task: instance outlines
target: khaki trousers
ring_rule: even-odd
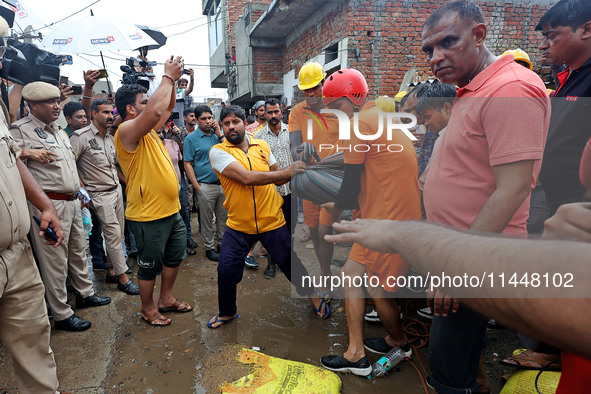
[[[0,252],[0,340],[6,344],[12,357],[18,389],[22,393],[57,393],[58,384],[56,366],[53,353],[50,347],[50,326],[44,299],[44,287],[35,264],[29,242],[25,239]]]
[[[84,298],[94,294],[93,284],[88,275],[88,264],[86,254],[86,238],[83,227],[80,200],[68,201],[52,200],[57,212],[64,236],[62,244],[57,248],[52,245],[45,245],[43,238],[38,235],[39,227],[34,220],[31,220],[31,235],[32,243],[39,265],[41,276],[45,286],[47,299],[55,321],[60,321],[68,318],[74,313],[67,303],[66,279],[69,278],[72,285]],[[28,202],[30,214],[40,217],[40,211]]]
[[[212,184],[200,183],[200,189],[198,193],[198,201],[200,213],[200,230],[206,250],[215,250],[215,245],[213,223],[213,218],[215,213],[218,240],[219,239],[221,243],[226,226],[227,216],[227,211],[223,206],[225,200],[222,185]]]
[[[115,275],[120,275],[126,272],[128,268],[126,262],[122,247],[124,232],[124,212],[122,192],[120,185],[116,190],[108,192],[97,192],[91,193],[91,200],[90,207],[100,222],[106,247],[107,259],[107,267],[113,267],[115,271]]]

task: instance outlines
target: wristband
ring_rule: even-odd
[[[173,77],[167,74],[165,74],[164,73],[163,78],[168,78],[173,84],[173,86],[176,82]]]

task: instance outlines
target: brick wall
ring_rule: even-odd
[[[381,94],[393,95],[399,90],[401,81],[408,69],[417,68],[416,80],[434,78],[426,66],[424,55],[421,50],[421,38],[422,26],[433,10],[443,4],[446,0],[399,0],[395,1],[377,0],[370,1],[360,0],[349,0],[307,30],[302,36],[295,40],[284,50],[283,73],[295,68],[297,76],[299,69],[308,59],[317,55],[327,46],[349,36],[348,66],[359,69],[367,78],[371,97]],[[487,41],[487,45],[493,53],[500,54],[505,50],[520,47],[529,53],[535,68],[540,68],[538,50],[541,34],[533,30],[537,22],[549,6],[516,0],[512,2],[502,1],[477,1],[483,9],[489,29]],[[360,57],[355,57],[355,49],[359,50]],[[262,70],[260,75],[266,74]]]
[[[253,75],[255,83],[262,83],[281,84],[283,80],[283,70],[282,66],[283,60],[283,53],[282,49],[272,48],[253,48],[254,71]]]

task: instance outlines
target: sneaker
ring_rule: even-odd
[[[391,351],[394,347],[389,345],[384,338],[364,338],[364,347],[369,350],[375,353],[380,354],[385,354]],[[412,349],[409,343],[401,347],[404,352],[405,359],[412,357]]]
[[[245,260],[245,264],[247,268],[254,269],[258,269],[260,265],[254,258],[253,256],[247,256]]]
[[[432,320],[433,318],[433,313],[430,307],[424,307],[426,308],[419,309],[417,310],[417,314],[422,317],[428,319]]]
[[[377,323],[381,321],[379,317],[376,309],[373,309],[372,311],[365,314],[364,316],[364,320],[368,322]]]
[[[346,359],[341,353],[340,355],[333,355],[323,356],[321,359],[321,365],[325,368],[332,371],[337,372],[349,372],[354,374],[358,376],[368,376],[372,371],[372,367],[367,358],[368,357],[363,357],[356,362],[352,362]]]

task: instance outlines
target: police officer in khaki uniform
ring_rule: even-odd
[[[118,283],[118,289],[128,294],[135,295],[139,294],[139,288],[131,281],[126,273],[128,269],[122,247],[124,228],[124,215],[123,200],[119,177],[123,178],[123,173],[118,173],[117,162],[114,144],[114,137],[108,131],[113,122],[113,104],[106,99],[93,100],[91,107],[93,123],[89,126],[74,131],[70,139],[75,154],[79,176],[91,197],[90,208],[99,220],[106,243],[108,271],[104,280],[108,283]]]
[[[63,237],[56,210],[50,200],[43,192],[26,167],[19,158],[21,151],[9,132],[7,123],[8,115],[4,102],[0,101],[0,230],[0,300],[0,339],[8,348],[12,357],[18,389],[24,393],[56,393],[58,386],[56,366],[50,344],[50,326],[44,300],[44,287],[32,255],[31,247],[26,237],[30,227],[30,219],[26,199],[40,209],[41,228],[45,230],[49,224],[58,236],[58,245]],[[7,22],[0,16],[0,36],[4,36],[8,30]],[[33,233],[32,238],[41,238],[37,233]]]
[[[13,123],[10,130],[15,140],[23,150],[21,157],[45,193],[52,201],[57,211],[64,235],[64,242],[57,249],[47,245],[37,237],[33,237],[33,246],[38,260],[42,278],[46,288],[46,294],[55,322],[55,328],[72,331],[81,331],[90,328],[91,323],[75,315],[67,301],[66,279],[68,278],[76,291],[77,308],[104,305],[110,303],[110,298],[95,295],[92,283],[88,276],[85,239],[80,206],[77,196],[80,186],[75,159],[67,134],[55,124],[60,112],[59,102],[60,92],[57,87],[43,82],[33,82],[23,87],[22,96],[29,101],[30,112],[28,116]],[[29,203],[29,209],[32,215],[40,215],[39,210]],[[30,226],[34,231],[38,231],[38,225],[32,221]]]

